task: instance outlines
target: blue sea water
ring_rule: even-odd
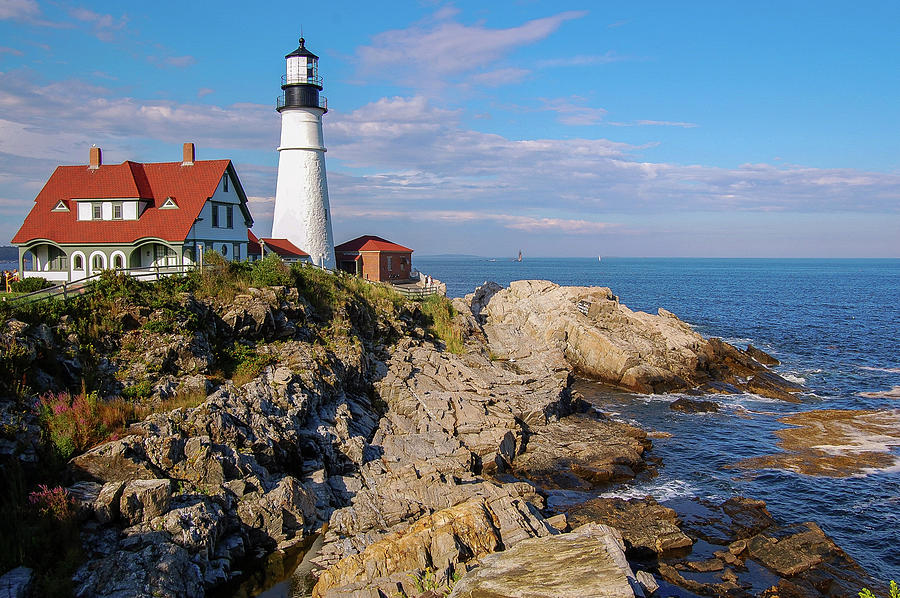
[[[900,579],[900,470],[881,471],[850,478],[811,477],[781,470],[753,470],[725,468],[743,459],[777,452],[775,430],[785,427],[777,418],[810,409],[900,409],[899,399],[861,397],[860,392],[885,391],[900,385],[900,259],[658,259],[616,258],[527,259],[517,263],[508,258],[417,257],[414,261],[417,269],[447,283],[449,296],[461,296],[488,279],[504,285],[519,279],[546,279],[562,284],[608,286],[629,308],[654,313],[659,306],[672,311],[706,337],[717,336],[743,347],[749,342],[775,355],[783,364],[775,369],[811,389],[799,405],[747,395],[709,397],[724,405],[718,414],[684,414],[667,409],[673,396],[640,395],[610,391],[590,382],[579,383],[581,392],[604,411],[648,429],[672,433],[672,438],[654,440],[653,454],[664,461],[657,477],[615,490],[621,496],[651,495],[674,506],[693,496],[721,499],[737,494],[765,500],[770,511],[784,523],[815,521],[878,580]]]

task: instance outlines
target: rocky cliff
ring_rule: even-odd
[[[627,390],[643,393],[657,393],[698,389],[707,392],[730,393],[749,392],[789,401],[798,401],[794,394],[803,389],[770,371],[764,363],[773,363],[773,358],[752,347],[745,351],[714,338],[705,339],[672,313],[660,308],[657,315],[633,311],[621,303],[609,288],[593,287],[562,287],[548,281],[514,281],[507,290],[488,282],[466,298],[473,314],[481,320],[492,343],[513,359],[536,342],[561,356],[576,369],[591,377]]]
[[[603,584],[624,596],[650,592],[656,583],[645,570],[634,575],[624,557],[636,548],[625,519],[586,509],[577,514],[578,524],[591,523],[557,545],[553,539],[569,530],[571,516],[547,506],[548,490],[592,491],[653,469],[644,457],[651,444],[644,431],[587,409],[570,388],[573,367],[621,387],[649,393],[698,387],[736,392],[740,389],[774,388],[792,401],[794,388],[744,352],[719,341],[703,339],[672,314],[651,315],[628,311],[607,289],[561,287],[542,281],[521,281],[504,290],[487,285],[458,305],[453,327],[465,343],[461,353],[452,353],[431,331],[432,317],[416,304],[347,290],[341,277],[334,283],[349,296],[337,303],[290,288],[251,289],[230,301],[179,297],[186,325],[158,333],[153,309],[123,304],[117,314],[124,324],[101,368],[104,389],[149,380],[155,398],[189,384],[212,390],[200,405],[152,415],[128,428],[122,437],[92,448],[69,462],[70,491],[78,500],[88,560],[76,573],[77,596],[198,596],[232,578],[252,558],[302,545],[315,533],[324,537],[315,561],[318,577],[314,597],[415,596],[464,576],[455,596],[479,595],[477,588],[502,586],[528,559],[560,552],[559,546],[584,546],[577,577],[569,577],[571,596]],[[79,370],[69,321],[52,327],[9,320],[5,335],[46,354],[70,355],[69,370]],[[649,510],[641,542],[655,555],[692,545],[673,512]],[[224,347],[238,346],[260,367],[250,379],[220,379]],[[820,563],[833,563],[825,557],[796,569],[775,570],[773,579],[801,576]],[[49,385],[62,374],[49,368],[33,374]],[[769,565],[752,550],[739,556]],[[594,523],[618,524],[624,533]],[[800,577],[790,583],[807,589]]]

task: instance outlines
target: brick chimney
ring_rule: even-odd
[[[195,148],[194,143],[189,142],[183,144],[183,157],[182,166],[191,166],[194,164],[195,156]]]
[[[89,154],[89,169],[94,170],[98,169],[102,164],[102,155],[101,148],[95,146],[91,146]]]

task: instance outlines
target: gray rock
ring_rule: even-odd
[[[70,474],[77,480],[87,480],[103,483],[113,481],[127,481],[137,479],[154,479],[159,477],[151,464],[147,462],[145,452],[139,437],[133,436],[127,436],[119,440],[108,442],[92,449],[72,459],[68,465]]]
[[[561,355],[578,370],[612,385],[640,393],[657,393],[691,389],[715,381],[731,384],[743,390],[785,400],[793,400],[793,394],[801,389],[773,373],[745,352],[717,339],[705,339],[670,312],[661,309],[658,315],[632,311],[620,303],[610,289],[599,287],[562,287],[548,281],[525,280],[512,282],[508,288],[493,293],[481,311],[486,318],[486,330],[491,327],[505,328],[506,345],[523,346],[536,342],[546,346]]]
[[[94,514],[94,505],[101,491],[102,485],[94,482],[78,482],[65,489],[74,502],[75,511],[77,516],[80,520],[85,520]]]
[[[74,579],[76,586],[75,594],[77,598],[121,598],[143,596],[165,596],[175,598],[202,598],[205,593],[200,568],[191,559],[190,553],[183,548],[167,541],[165,535],[160,533],[147,533],[134,538],[129,550],[119,550],[108,556],[85,564],[76,573]]]
[[[580,598],[591,596],[610,598],[634,598],[636,580],[625,558],[620,537],[614,528],[590,523],[567,534],[524,540],[511,549],[484,557],[479,567],[465,574],[450,594],[451,598],[476,598],[488,596],[496,598]]]
[[[119,506],[125,482],[117,481],[119,482],[109,482],[103,485],[94,503],[94,513],[97,520],[102,524],[107,524],[117,519],[119,515]]]
[[[171,480],[165,479],[153,479],[151,480],[135,480],[127,483],[122,491],[119,508],[121,515],[131,525],[146,522],[168,511],[172,488]]]
[[[650,595],[657,591],[660,587],[653,574],[642,570],[636,572],[635,577],[642,587],[646,595]]]
[[[34,576],[32,569],[22,566],[9,571],[0,577],[0,598],[27,598],[31,596]]]

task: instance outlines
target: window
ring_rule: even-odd
[[[92,268],[95,272],[103,269],[103,257],[99,254],[95,254],[92,259]]]
[[[124,268],[124,260],[122,254],[116,254],[113,258],[113,268],[118,270]]]
[[[98,202],[93,202],[92,205],[92,219],[97,220],[102,220],[102,215],[101,204]]]
[[[229,178],[227,174],[223,177],[223,188],[224,192],[228,192],[229,190]]]
[[[392,256],[388,256],[387,259],[387,268],[389,272],[393,271],[392,262]]]
[[[74,256],[73,261],[73,268],[76,270],[84,270],[84,259],[82,255],[79,254]]]
[[[231,229],[233,228],[233,206],[229,205],[230,206],[226,206],[226,228]]]
[[[233,255],[234,259],[238,260],[241,259],[241,251],[240,244],[238,243],[233,243]]]
[[[121,203],[114,203],[112,207],[113,209],[113,220],[121,220],[123,217],[123,207]]]
[[[219,222],[218,205],[214,204],[211,204],[212,222],[212,227],[217,228],[219,227]]]
[[[222,254],[223,256],[227,256],[228,254],[228,246],[225,244],[223,244],[222,247]]]

